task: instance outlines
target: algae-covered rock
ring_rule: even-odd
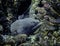
[[[31,46],[31,44],[29,43],[22,43],[22,44],[18,46]]]
[[[4,14],[7,15],[7,20],[10,22],[11,25],[10,25],[11,35],[2,35],[2,34],[0,34],[1,36],[0,36],[0,44],[2,43],[3,44],[4,43],[4,44],[8,44],[9,43],[9,44],[15,44],[13,46],[60,46],[60,13],[59,12],[60,11],[60,3],[59,0],[28,0],[26,1],[26,0],[14,0],[14,2],[12,0],[9,0],[4,2],[4,0],[1,0],[0,3],[2,2],[2,4],[0,4],[0,5],[3,5],[3,8],[1,9],[0,10],[2,10]],[[7,29],[7,28],[5,28],[5,25],[8,24],[3,22],[4,19],[1,19],[1,21],[3,22],[4,25],[4,27],[0,24],[0,31],[3,31],[3,30],[6,31],[5,29]],[[14,23],[12,19],[16,20]],[[29,18],[25,18],[26,16],[28,16]],[[13,3],[10,3],[10,1],[12,1]],[[18,17],[18,15],[22,15]],[[25,14],[28,14],[28,15],[25,15]],[[19,20],[16,20],[18,18]],[[4,18],[3,16],[2,18]],[[17,18],[15,19],[15,17]],[[31,35],[32,33],[33,35]],[[1,44],[0,46],[2,46]],[[5,28],[5,29],[2,28]],[[9,46],[9,45],[6,45]],[[24,5],[22,6],[22,5]],[[24,7],[22,8],[22,7]],[[3,9],[5,9],[3,10]],[[13,15],[15,15],[13,16]],[[31,1],[32,1],[32,2]],[[49,2],[48,1],[49,1]],[[55,1],[55,2],[54,1]],[[9,3],[8,2],[9,2]],[[27,2],[27,3],[26,2]],[[6,3],[6,4],[5,3]],[[3,4],[4,4],[4,5]],[[31,5],[30,4],[31,4]],[[6,5],[7,5],[7,6]],[[1,7],[1,6],[0,6]],[[5,6],[6,6],[6,7]],[[12,7],[11,6],[12,6]],[[5,8],[4,7],[5,7]],[[28,9],[27,9],[28,8]],[[0,11],[1,12],[1,11]],[[1,14],[1,13],[0,13]],[[5,13],[6,13],[6,14]],[[11,15],[12,15],[12,16]],[[13,22],[13,23],[12,22]],[[12,45],[11,46],[12,46]]]
[[[15,41],[14,36],[4,35],[3,36],[4,42],[8,44],[9,43],[15,43]]]
[[[15,41],[25,42],[27,38],[27,35],[25,34],[19,34],[15,36],[14,37]]]

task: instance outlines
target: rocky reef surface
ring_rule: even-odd
[[[13,0],[15,1],[11,0],[7,0],[9,1],[4,0],[0,0],[0,8],[1,6],[0,11],[0,46],[60,46],[60,11],[59,13],[60,9],[60,1],[58,0]]]

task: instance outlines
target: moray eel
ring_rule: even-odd
[[[26,19],[21,19],[17,20],[11,24],[11,28],[9,29],[11,29],[11,33],[12,35],[23,34],[27,34],[28,35],[33,34],[33,32],[40,26],[39,22],[40,24],[40,21],[32,18],[24,18]]]

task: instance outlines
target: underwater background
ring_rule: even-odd
[[[0,0],[0,46],[60,46],[60,0]]]

